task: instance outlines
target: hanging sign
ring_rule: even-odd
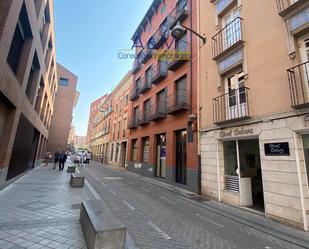
[[[281,143],[268,143],[264,144],[265,154],[267,156],[288,156],[290,155],[289,144],[288,142],[283,142]]]

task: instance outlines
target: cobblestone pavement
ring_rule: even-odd
[[[144,249],[169,249],[167,248],[214,249],[218,248],[226,249],[230,248],[245,249],[288,249],[309,248],[309,244],[305,244],[309,240],[308,233],[298,231],[268,220],[261,216],[264,219],[265,231],[257,226],[255,229],[254,223],[246,224],[245,220],[243,221],[238,221],[236,209],[225,206],[225,209],[231,209],[230,213],[235,214],[231,217],[221,208],[212,201],[193,201],[188,198],[183,198],[183,194],[170,191],[168,191],[153,182],[157,181],[134,174],[130,172],[105,166],[97,163],[91,163],[89,166],[79,167],[79,171],[86,176],[87,181],[94,187],[94,191],[99,195],[122,221],[126,226],[137,247]],[[280,230],[286,232],[283,234],[269,233],[266,228],[269,230],[285,227]],[[295,238],[302,240],[295,244]],[[241,211],[245,217],[247,211]]]
[[[22,249],[27,248],[36,249],[40,248],[45,249],[53,248],[62,249],[72,248],[77,249],[87,249],[79,221],[79,211],[81,200],[94,199],[88,188],[69,188],[69,179],[70,175],[64,171],[62,172],[56,171],[50,167],[39,167],[31,171],[1,191],[0,192],[0,249]]]

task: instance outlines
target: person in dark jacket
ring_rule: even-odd
[[[54,154],[54,165],[53,169],[57,168],[56,167],[56,164],[59,163],[60,156],[61,154],[60,155],[60,151],[58,148],[57,150]]]
[[[60,153],[59,162],[59,171],[63,171],[65,162],[66,162],[67,158],[66,152],[64,151],[62,151],[61,155]]]

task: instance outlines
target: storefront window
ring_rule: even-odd
[[[149,162],[149,137],[144,137],[146,138],[143,138],[143,162],[147,162],[145,163]]]
[[[227,176],[238,176],[238,174],[236,172],[237,167],[238,169],[237,162],[237,154],[236,145],[236,141],[228,141],[223,143],[224,149],[224,156],[225,174]]]

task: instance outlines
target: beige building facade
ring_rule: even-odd
[[[53,13],[53,0],[24,1],[18,0],[0,1],[0,185],[19,175],[27,170],[34,167],[36,160],[43,158],[45,153],[46,145],[49,136],[48,132],[53,112],[54,101],[57,88],[57,78],[55,48],[55,43]]]
[[[47,151],[54,153],[57,150],[63,151],[68,149],[70,131],[72,123],[73,117],[73,109],[76,105],[79,97],[79,92],[76,90],[77,86],[77,76],[67,69],[61,65],[57,63],[57,71],[58,79],[57,77],[58,86],[58,90],[55,97],[54,112],[51,120],[51,124],[49,130],[49,137],[47,145]]]
[[[132,81],[132,75],[130,70],[118,84],[112,92],[113,100],[112,102],[114,111],[112,117],[112,132],[110,136],[110,148],[107,153],[109,164],[115,166],[121,167],[125,167],[125,162],[127,153],[127,149],[128,145],[127,144],[128,134],[129,130],[127,129],[128,119],[129,95],[130,88]]]
[[[209,42],[201,47],[199,58],[199,98],[200,112],[199,119],[201,164],[202,178],[201,183],[203,195],[238,206],[247,207],[263,212],[266,216],[308,231],[309,213],[309,195],[308,184],[309,162],[309,101],[308,97],[309,69],[309,1],[265,0],[256,1],[242,0],[214,0],[212,1],[200,1],[200,14],[199,32],[207,36]]]

